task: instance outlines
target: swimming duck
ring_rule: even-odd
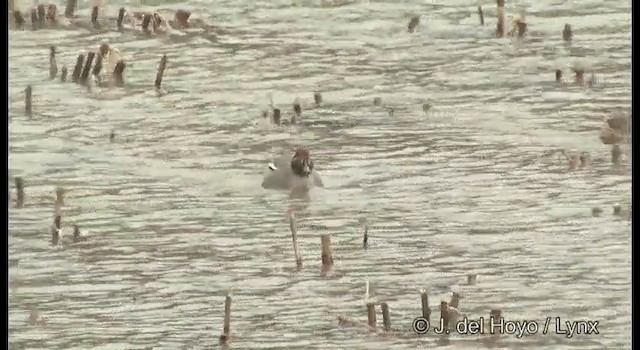
[[[314,163],[310,156],[309,150],[304,149],[297,149],[292,157],[289,161],[285,157],[281,157],[268,164],[268,173],[266,174],[262,183],[262,187],[266,189],[287,190],[291,190],[295,188],[304,188],[309,189],[313,187],[324,187],[323,183],[318,173],[314,171]]]

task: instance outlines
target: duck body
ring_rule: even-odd
[[[263,180],[262,187],[266,189],[283,190],[305,189],[310,189],[314,187],[324,187],[321,177],[316,171],[313,171],[313,163],[308,157],[308,153],[304,153],[298,150],[293,158],[288,159],[283,156],[275,159],[273,163],[270,163]],[[304,170],[296,171],[300,167],[304,168]],[[300,153],[304,155],[301,157],[296,157]]]

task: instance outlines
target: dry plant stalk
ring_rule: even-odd
[[[24,190],[24,181],[22,177],[17,177],[14,179],[16,191],[16,204],[17,208],[22,208],[24,204],[25,195]]]
[[[51,46],[50,49],[50,54],[49,61],[50,67],[49,71],[51,80],[55,79],[58,70],[57,65],[55,54],[56,54],[56,50],[55,46]]]
[[[333,264],[333,257],[332,252],[333,254],[331,243],[331,239],[330,235],[321,235],[322,256],[321,254],[322,261],[322,265],[325,266],[332,266]]]
[[[163,77],[164,72],[166,68],[167,60],[167,56],[165,53],[161,58],[156,77],[155,84],[156,89],[160,89]]]
[[[32,115],[32,86],[28,85],[25,90],[25,112],[28,116]]]
[[[367,306],[367,318],[369,327],[376,328],[377,326],[376,314],[375,309],[375,304],[373,303],[367,303],[366,308]]]
[[[421,296],[421,305],[422,315],[425,319],[430,321],[431,311],[430,307],[429,309],[428,295],[427,291],[423,288],[420,292]]]
[[[496,33],[498,37],[504,37],[505,33],[505,28],[504,24],[505,16],[505,0],[497,0],[497,20]]]
[[[79,54],[77,58],[76,64],[72,73],[72,82],[77,83],[79,82],[83,64],[84,60],[84,56],[83,54]]]
[[[318,106],[322,104],[322,96],[320,92],[316,91],[315,93],[314,91],[314,101],[317,107]]]
[[[388,304],[385,302],[380,303],[383,318],[383,322],[385,331],[389,332],[391,328],[390,317]]]
[[[222,344],[226,344],[230,339],[230,326],[231,308],[231,304],[232,300],[230,295],[227,295],[225,299],[224,317],[223,326],[223,332],[220,336],[218,341]]]
[[[297,235],[297,228],[294,215],[292,211],[290,210],[288,214],[289,218],[290,229],[292,234],[293,246],[294,254],[296,262],[296,266],[299,271],[302,267],[302,258],[299,249]]]

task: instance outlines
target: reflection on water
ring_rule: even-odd
[[[630,107],[630,1],[565,3],[545,0],[528,4],[529,37],[521,41],[494,38],[495,4],[483,4],[486,27],[478,26],[476,2],[369,2],[326,9],[310,3],[236,1],[148,3],[133,10],[189,8],[195,16],[228,29],[229,34],[198,34],[158,38],[115,32],[91,33],[85,30],[10,31],[9,36],[9,276],[9,341],[12,348],[36,349],[97,348],[213,348],[222,329],[224,295],[233,293],[231,348],[360,348],[409,349],[435,344],[436,337],[377,337],[357,329],[338,327],[337,315],[346,314],[365,321],[364,282],[370,280],[372,296],[390,305],[392,326],[411,335],[411,321],[420,314],[419,288],[428,288],[433,315],[439,315],[439,301],[461,292],[460,312],[471,317],[487,316],[491,308],[500,308],[506,318],[544,321],[546,317],[598,320],[600,335],[503,337],[498,343],[507,348],[630,349],[631,287],[630,222],[611,215],[614,203],[630,204],[630,165],[612,169],[608,147],[597,138],[604,113]],[[103,40],[118,48],[130,60],[125,75],[128,88],[106,92],[48,80],[48,46],[57,45],[59,67],[71,69],[78,52],[96,49]],[[261,188],[262,174],[273,155],[287,153],[300,146],[309,148],[326,187],[313,189],[306,200]],[[68,189],[61,225],[69,235],[75,223],[92,238],[88,241],[51,247],[49,234],[56,185]],[[555,69],[563,69],[568,81],[575,64],[587,65],[605,83],[591,89],[553,82]],[[284,120],[293,116],[293,102],[298,97],[303,111],[297,125],[274,127],[261,119],[271,91]],[[304,268],[297,273],[286,213],[291,206],[296,212]],[[335,265],[326,278],[320,275],[320,234],[332,234]],[[570,172],[555,150],[591,154],[592,166]],[[161,97],[152,89],[158,62],[164,53],[169,59]],[[451,349],[487,347],[473,337],[452,335]],[[14,176],[25,178],[25,205],[15,208]],[[33,84],[33,117],[24,116],[24,87]],[[575,34],[572,45],[564,45],[561,33],[565,23],[571,23]],[[410,36],[405,28],[413,13],[422,15],[419,29]],[[29,325],[32,308],[46,317],[46,324]],[[361,249],[365,221],[369,223],[368,250]],[[113,15],[125,2],[113,0],[105,11]],[[315,90],[322,92],[323,104],[317,107],[312,97]],[[476,285],[466,285],[466,274],[479,274]],[[604,208],[601,217],[591,217],[591,207]],[[507,4],[508,17],[517,11]],[[86,5],[78,14],[89,17]]]

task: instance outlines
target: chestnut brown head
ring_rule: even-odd
[[[79,240],[80,236],[80,231],[78,226],[74,224],[73,238],[74,242],[78,240]]]
[[[302,149],[297,149],[291,161],[291,168],[294,173],[298,176],[303,177],[309,177],[313,170],[314,164],[310,158],[310,154],[308,150]]]
[[[563,40],[568,41],[570,41],[571,40],[573,35],[571,25],[566,23],[563,32]]]
[[[50,4],[47,8],[47,12],[46,19],[52,23],[58,22],[57,21],[57,6],[54,4]]]
[[[110,49],[109,45],[105,43],[104,43],[100,45],[99,52],[102,57],[104,57],[109,53]]]
[[[562,70],[558,69],[555,72],[555,80],[558,84],[559,83],[562,81]]]
[[[322,102],[322,97],[321,93],[316,91],[314,94],[314,101],[316,105],[320,105]]]
[[[281,113],[280,109],[276,108],[274,109],[273,110],[273,121],[275,124],[280,125],[281,123]]]

